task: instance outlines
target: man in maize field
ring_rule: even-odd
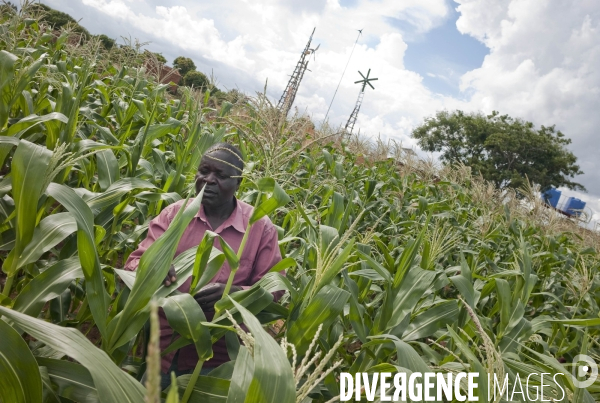
[[[240,185],[243,166],[242,154],[237,147],[226,143],[218,143],[208,149],[202,158],[195,179],[197,193],[204,187],[202,206],[183,234],[176,251],[176,256],[189,248],[196,247],[201,241],[207,229],[218,234],[237,252],[251,216],[253,207],[235,198],[235,194]],[[266,215],[252,226],[231,289],[231,293],[248,288],[262,278],[281,259],[276,228]],[[124,267],[128,270],[135,270],[144,251],[166,230],[184,201],[180,201],[167,207],[155,218],[150,222],[146,238],[129,257]],[[162,378],[161,385],[164,390],[170,383],[170,372],[175,371],[177,376],[192,372],[199,358],[193,344],[163,356],[161,363]],[[202,288],[194,297],[201,307],[210,321],[214,315],[214,305],[222,296],[231,270],[226,261],[210,284]],[[213,345],[213,358],[204,364],[202,373],[206,373],[229,360],[225,340],[221,339]],[[162,308],[159,312],[160,322],[160,347],[163,351],[172,341],[173,331],[168,324]],[[164,283],[167,287],[177,280],[175,270],[172,266]],[[191,277],[178,290],[182,292],[189,292]],[[218,241],[214,246],[220,249]]]

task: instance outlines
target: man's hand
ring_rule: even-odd
[[[211,283],[201,288],[199,292],[195,294],[194,298],[205,312],[210,311],[214,311],[214,307],[215,303],[221,299],[225,289],[226,285],[221,283]],[[242,288],[238,286],[232,285],[230,289],[230,294],[242,290]]]
[[[165,279],[163,283],[164,285],[168,287],[172,285],[172,284],[176,282],[177,278],[175,269],[173,265],[172,264]]]

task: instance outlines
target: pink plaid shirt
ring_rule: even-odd
[[[248,288],[259,280],[277,263],[282,259],[278,245],[278,237],[276,229],[269,218],[265,216],[253,225],[240,260],[240,266],[234,278],[233,284],[244,288]],[[214,231],[206,218],[203,206],[192,220],[181,237],[175,256],[190,248],[198,246],[206,230],[211,230],[218,234],[236,251],[238,250],[253,210],[252,206],[237,199],[237,204],[230,217]],[[126,270],[136,270],[142,255],[151,244],[166,230],[184,201],[182,200],[167,207],[156,217],[150,222],[146,239],[140,243],[138,249],[131,253],[125,265]],[[181,348],[178,359],[178,370],[186,370],[194,368],[198,359],[194,344]],[[221,339],[213,345],[213,358],[205,363],[204,367],[216,367],[229,360],[225,340]],[[159,315],[161,332],[160,337],[160,347],[163,351],[172,341],[173,330],[169,326],[164,312],[160,308]],[[231,271],[227,261],[210,282],[226,283]],[[175,354],[174,352],[164,356],[161,361],[161,369],[163,373],[167,373]],[[180,292],[189,292],[191,277],[178,288]],[[220,250],[220,243],[215,241],[214,246]],[[213,319],[207,315],[208,320]]]

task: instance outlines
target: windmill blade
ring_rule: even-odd
[[[366,79],[366,77],[359,71],[358,71],[361,76],[362,77],[364,78],[362,79]]]
[[[355,84],[358,83],[362,83],[366,80],[359,80],[354,82]]]
[[[368,79],[368,78],[370,74],[371,69],[369,68],[368,72],[367,73],[366,79]]]
[[[320,44],[314,49],[314,53],[315,52],[320,48]]]
[[[367,80],[367,84],[373,89],[375,89],[373,85],[368,81]]]

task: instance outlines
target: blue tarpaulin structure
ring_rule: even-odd
[[[542,197],[545,202],[555,208],[557,208],[558,202],[561,196],[561,191],[555,188],[550,188],[542,194]]]

